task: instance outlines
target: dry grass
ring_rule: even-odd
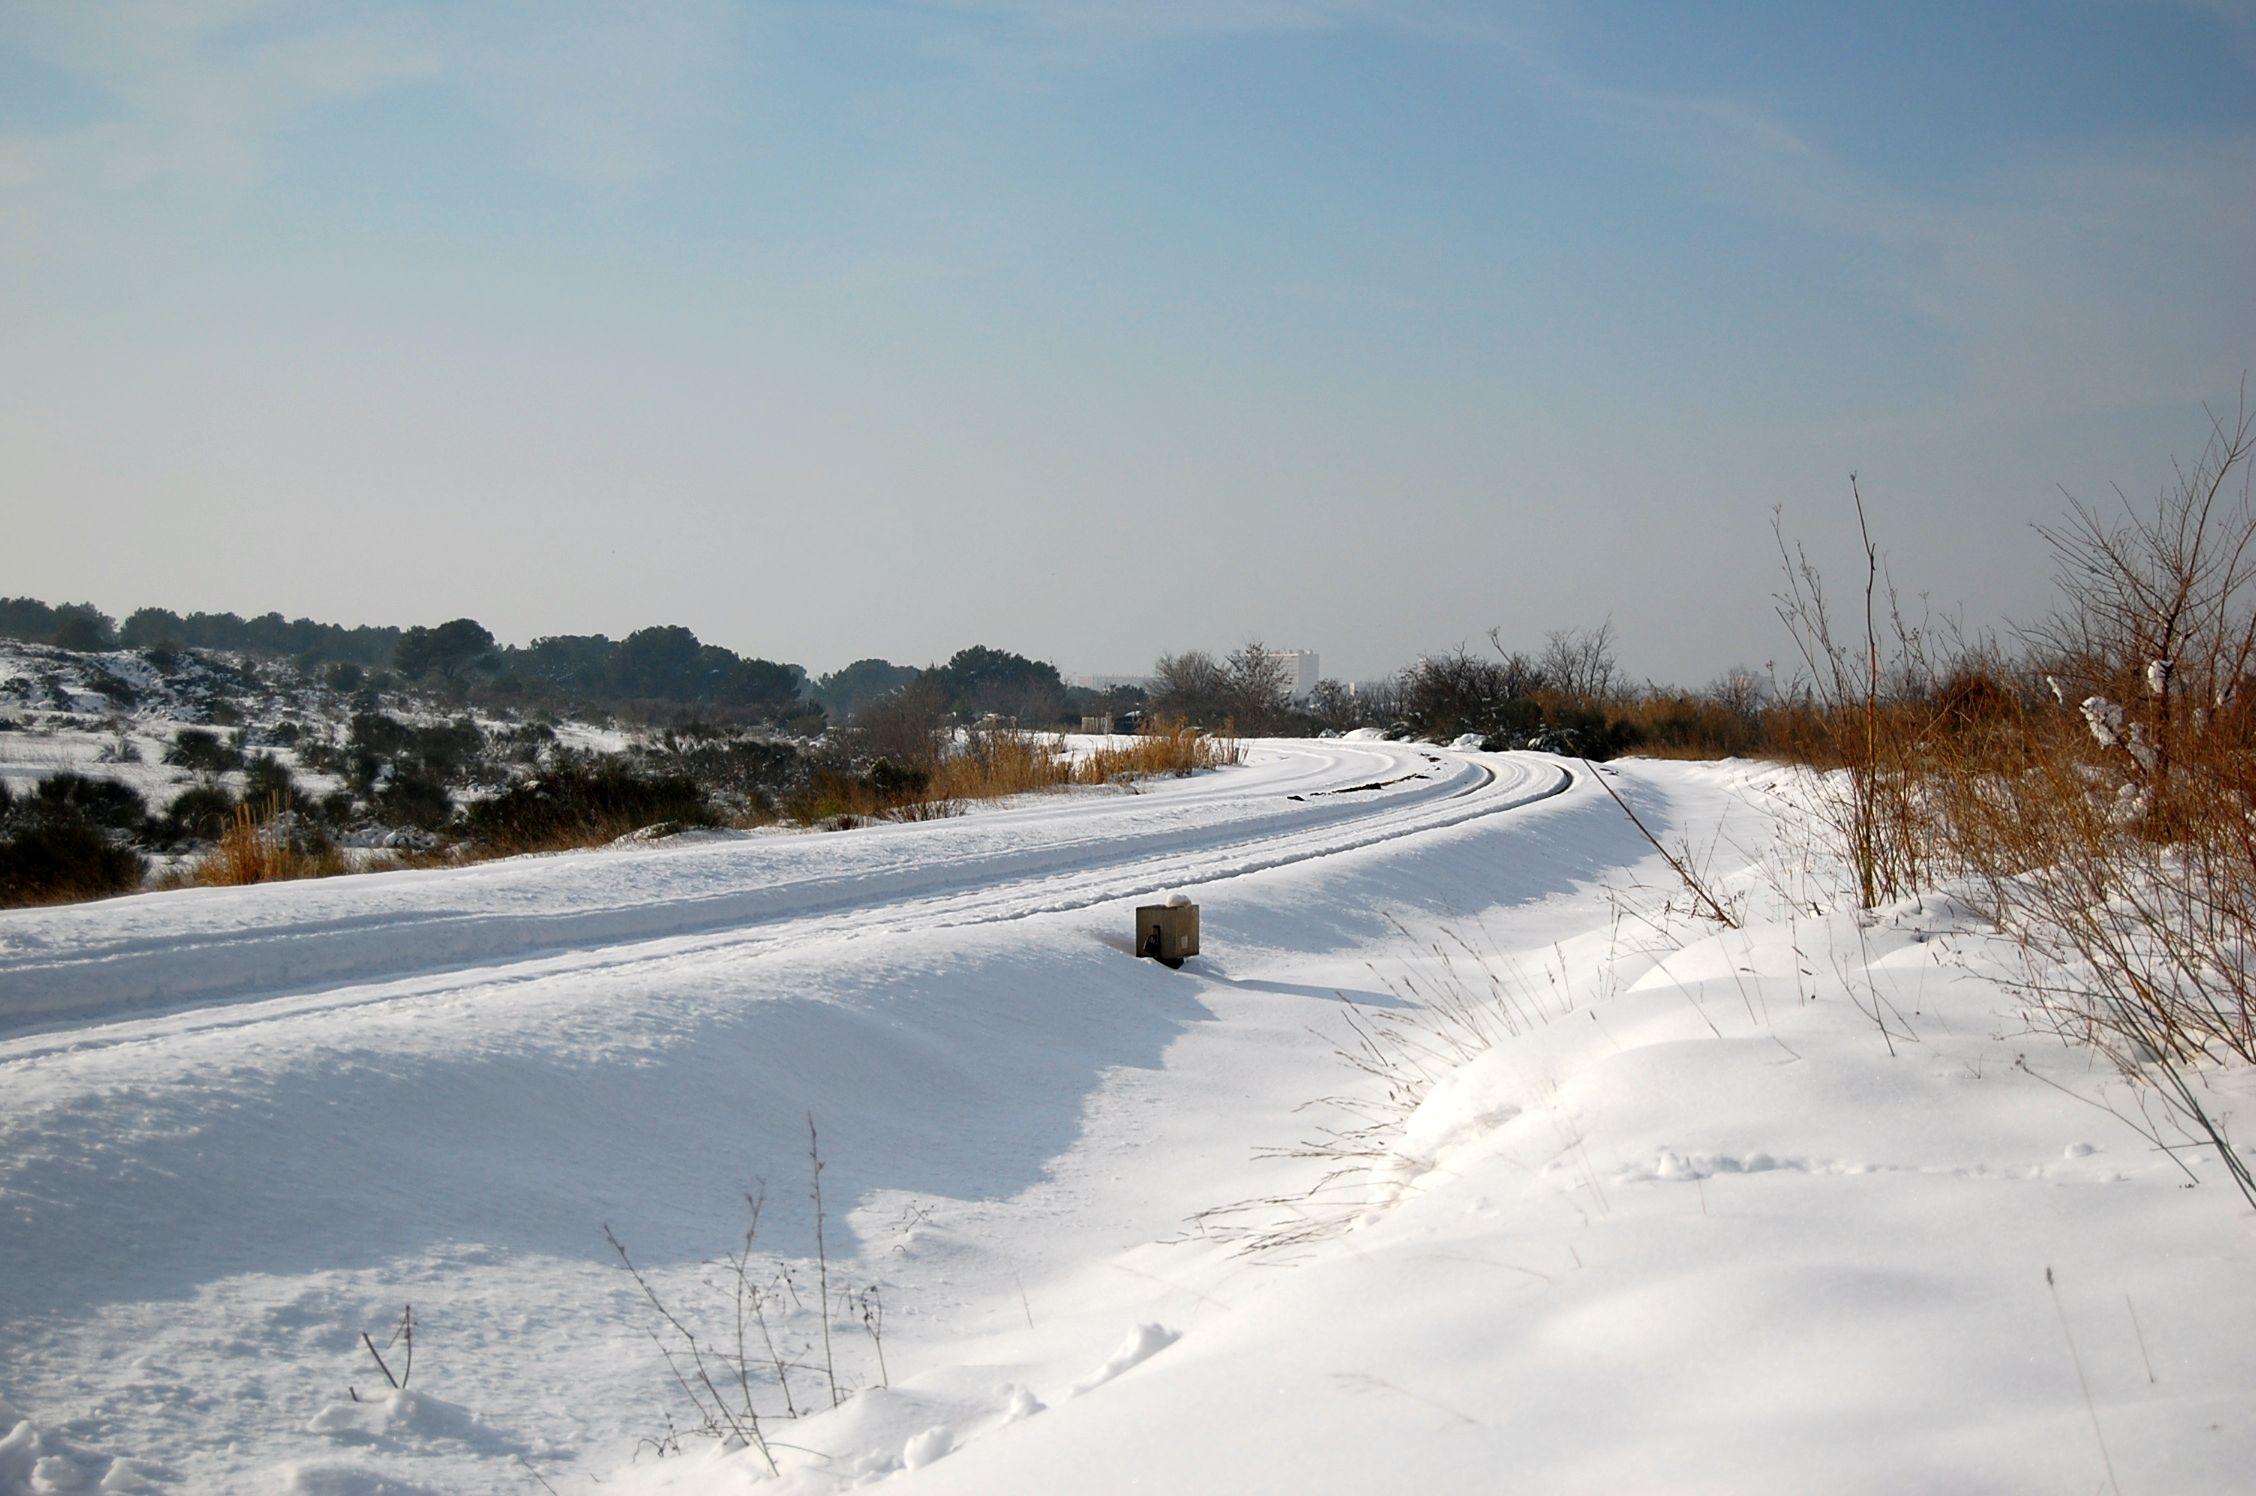
[[[2044,533],[2057,561],[2062,601],[2055,616],[2023,633],[2024,657],[2010,666],[1989,652],[1962,649],[1938,660],[1927,640],[1893,620],[1886,664],[1869,592],[1863,637],[1845,649],[1833,639],[1814,571],[1793,556],[1786,609],[1819,683],[1786,741],[1805,762],[1841,769],[1821,782],[1820,815],[1855,869],[1865,908],[1952,877],[1987,893],[1990,917],[2020,945],[2033,1023],[2099,1052],[2211,1145],[2243,1196],[2256,1206],[2256,1179],[2207,1106],[2205,1069],[2256,1063],[2256,521],[2248,484],[2256,421],[2244,408],[2235,424],[2218,423],[2209,449],[2151,507],[2112,518],[2078,505],[2070,524]]]
[[[997,727],[977,727],[968,730],[928,771],[927,797],[945,800],[980,800],[1056,790],[1073,782],[1073,766],[1060,736]]]
[[[2244,713],[2211,713],[2173,733],[2166,775],[2152,740],[2101,742],[2077,708],[2061,704],[2020,712],[2010,733],[1948,745],[1920,780],[1939,866],[1969,878],[1987,894],[1989,916],[2020,945],[2031,1020],[2039,1027],[2097,1051],[2123,1076],[2152,1087],[2168,1111],[2210,1144],[2244,1197],[2256,1206],[2256,1179],[2210,1109],[2204,1072],[2219,1066],[2256,1064],[2256,784],[2251,784],[2251,745]]]
[[[233,822],[224,830],[217,844],[187,870],[183,882],[203,886],[236,886],[338,874],[349,870],[345,861],[332,847],[306,848],[297,837],[295,822],[278,796],[269,800],[263,815],[256,814],[248,804],[237,806]]]
[[[1856,484],[1851,478],[1865,566],[1856,628],[1841,626],[1816,565],[1773,524],[1787,585],[1776,608],[1808,673],[1807,693],[1774,724],[1790,753],[1808,762],[1844,771],[1819,782],[1814,804],[1848,854],[1857,882],[1859,907],[1867,909],[1902,897],[1921,886],[1928,838],[1924,835],[1917,784],[1922,765],[1916,750],[1924,734],[1923,709],[1934,681],[1925,633],[1904,622],[1892,584],[1885,581]]]
[[[801,824],[846,828],[871,820],[920,821],[959,816],[967,803],[1027,794],[1060,792],[1075,786],[1131,783],[1140,779],[1182,775],[1243,762],[1243,746],[1235,737],[1209,735],[1177,721],[1154,724],[1138,736],[1075,759],[1060,735],[1000,727],[977,727],[964,732],[938,754],[880,777],[820,771],[785,805],[789,817]]]
[[[1197,771],[1243,762],[1242,742],[1230,734],[1209,735],[1177,719],[1156,723],[1124,743],[1105,745],[1076,760],[1059,736],[996,728],[973,728],[930,772],[929,793],[947,800],[974,800],[1053,791],[1076,785],[1123,784],[1149,778],[1186,776]]]
[[[1245,745],[1225,728],[1219,737],[1202,732],[1179,719],[1153,723],[1128,743],[1098,748],[1072,767],[1075,784],[1124,784],[1139,780],[1178,776],[1245,762]]]
[[[1663,759],[1706,760],[1755,754],[1764,748],[1764,719],[1749,705],[1736,705],[1712,695],[1650,688],[1643,695],[1608,704],[1607,716],[1626,727],[1637,755]]]

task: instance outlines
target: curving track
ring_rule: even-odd
[[[374,1002],[514,971],[617,966],[723,948],[748,954],[821,934],[957,926],[1073,909],[1296,863],[1493,814],[1564,792],[1574,772],[1555,757],[1460,754],[1407,743],[1323,741],[1258,741],[1239,768],[1122,791],[1045,797],[947,822],[866,828],[847,835],[749,835],[675,845],[523,859],[468,868],[228,890],[199,890],[0,916],[0,1036],[0,1061],[128,1037],[154,1018],[166,1032],[243,1021],[246,1003],[265,1015]]]

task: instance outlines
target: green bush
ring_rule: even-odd
[[[85,821],[37,819],[0,831],[0,907],[96,898],[131,891],[139,887],[146,870],[146,860],[133,849],[116,843]]]
[[[191,786],[171,800],[158,832],[168,843],[215,841],[233,821],[237,804],[235,797],[216,784],[205,783]]]
[[[374,792],[373,799],[379,814],[390,824],[432,831],[444,828],[453,819],[455,806],[446,784],[421,765],[404,764],[396,769],[391,779]]]
[[[1641,743],[1643,734],[1635,723],[1611,716],[1600,708],[1565,706],[1553,711],[1542,730],[1527,743],[1530,748],[1600,761],[1626,754]]]
[[[67,773],[43,781],[30,795],[14,796],[0,786],[0,907],[91,898],[129,891],[141,885],[147,862],[126,840],[147,826],[146,804],[128,786]]]
[[[239,751],[206,728],[183,728],[177,734],[172,745],[163,756],[166,763],[202,772],[217,773],[239,768],[243,761]]]
[[[90,688],[121,708],[130,709],[138,704],[139,696],[135,688],[128,682],[106,669],[96,668],[87,671],[86,678]]]
[[[396,755],[407,750],[414,741],[414,729],[379,711],[363,711],[354,713],[350,721],[349,748],[356,752],[368,754],[380,759]]]
[[[288,767],[270,752],[250,755],[244,764],[245,784],[241,801],[253,807],[256,814],[266,816],[274,805],[297,814],[311,814],[315,803],[298,785]]]
[[[547,723],[532,722],[500,730],[492,736],[491,746],[505,762],[526,765],[538,763],[544,749],[556,743],[556,733]]]
[[[32,794],[18,802],[17,813],[62,820],[79,818],[100,829],[125,837],[141,836],[150,821],[146,801],[138,792],[120,781],[61,771],[39,782]]]
[[[485,737],[469,718],[427,727],[414,727],[377,711],[354,714],[344,758],[346,777],[359,793],[382,801],[389,790],[378,792],[377,785],[388,777],[392,785],[412,783],[412,787],[392,794],[392,799],[423,814],[427,823],[436,803],[427,786],[436,785],[442,795],[448,787],[468,781],[484,755]]]
[[[483,733],[469,717],[463,717],[452,722],[414,729],[412,751],[431,775],[447,783],[460,782],[485,751],[486,741]]]
[[[538,775],[466,808],[465,821],[472,838],[498,849],[526,849],[606,841],[661,822],[701,826],[719,824],[720,818],[697,782],[683,773],[639,774],[618,759],[569,758],[552,765]]]
[[[896,765],[889,760],[881,758],[871,765],[866,776],[869,787],[883,799],[904,800],[922,794],[929,784],[930,774],[920,767]]]

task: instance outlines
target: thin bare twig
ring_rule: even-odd
[[[1582,762],[1591,775],[1622,810],[1635,827],[1654,848],[1689,890],[1707,909],[1711,917],[1728,928],[1740,928],[1740,921],[1732,915],[1688,866],[1665,847],[1620,794],[1608,783],[1604,775],[1586,757]]]

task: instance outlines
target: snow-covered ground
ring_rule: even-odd
[[[1742,931],[1701,922],[1654,851],[1581,767],[1539,757],[1333,741],[1257,744],[1242,769],[840,835],[749,836],[315,883],[154,895],[0,918],[0,1490],[825,1492],[880,1478],[908,1491],[1914,1490],[2241,1491],[2256,1454],[2251,1218],[2212,1159],[2142,1138],[2137,1094],[2020,1020],[2005,952],[1948,899],[1853,918],[1769,768],[1627,763],[1613,784],[1745,910]],[[708,1353],[735,1351],[733,1277],[710,1264],[741,1244],[757,1179],[764,1201],[748,1263],[789,1371],[753,1387],[777,1461],[701,1441],[660,1347],[687,1354],[605,1242],[606,1226]],[[1205,953],[1177,972],[1129,957],[1132,905],[1174,890],[1201,904]],[[824,1353],[807,1138],[818,1127],[833,1343]],[[410,1390],[391,1395],[373,1357],[413,1304]],[[2221,1111],[2256,1095],[2237,1075],[2216,1080]]]

